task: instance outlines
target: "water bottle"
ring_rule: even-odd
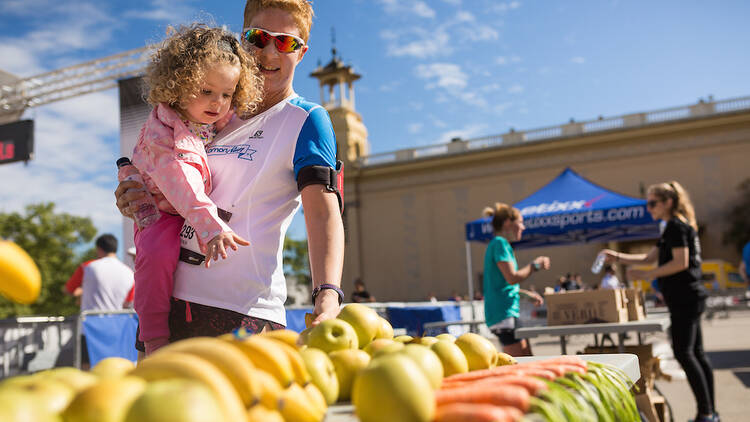
[[[127,181],[135,181],[143,185],[142,190],[146,192],[146,196],[131,203],[137,207],[134,213],[134,218],[137,225],[141,230],[154,223],[161,217],[156,203],[151,193],[147,190],[143,179],[137,168],[133,166],[129,158],[123,157],[116,161],[118,169],[118,179],[120,182]]]
[[[602,270],[605,261],[606,255],[603,253],[599,253],[596,258],[591,268],[592,273],[597,274]]]

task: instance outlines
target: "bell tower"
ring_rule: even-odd
[[[369,144],[367,140],[367,130],[362,121],[361,115],[355,111],[355,97],[353,83],[362,76],[354,72],[351,66],[344,65],[334,45],[332,49],[332,60],[324,66],[319,66],[310,74],[319,80],[321,95],[321,103],[328,112],[331,118],[338,146],[337,157],[344,162],[345,168],[352,168],[351,163],[355,162],[359,157],[369,154]]]

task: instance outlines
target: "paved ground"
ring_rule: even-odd
[[[717,408],[721,415],[723,422],[739,422],[750,421],[750,310],[731,311],[728,318],[719,314],[708,320],[704,319],[702,326],[705,346],[714,369]],[[654,352],[663,360],[662,369],[674,377],[672,381],[657,381],[657,386],[671,405],[675,422],[683,422],[693,418],[696,413],[696,405],[685,376],[674,359],[665,333],[644,336],[645,343],[654,343]],[[559,338],[544,336],[532,339],[532,348],[535,355],[560,355]],[[587,344],[593,343],[593,335],[571,336],[568,345],[568,353],[575,353],[582,350]],[[635,345],[635,337],[626,343]]]

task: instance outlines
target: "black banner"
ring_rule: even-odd
[[[33,120],[24,120],[16,122],[0,125],[0,164],[30,160],[33,154],[34,128],[34,124]]]

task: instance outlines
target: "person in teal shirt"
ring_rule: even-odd
[[[485,208],[483,215],[491,216],[495,236],[489,243],[485,252],[483,285],[484,293],[485,319],[490,331],[498,337],[504,352],[514,356],[531,356],[530,344],[524,339],[516,339],[515,330],[518,326],[520,296],[522,295],[532,300],[537,307],[543,303],[542,297],[535,292],[519,288],[519,284],[536,271],[550,269],[550,259],[545,256],[538,256],[529,264],[519,269],[511,243],[521,239],[524,228],[523,219],[518,209],[503,203],[497,203],[492,207]]]

